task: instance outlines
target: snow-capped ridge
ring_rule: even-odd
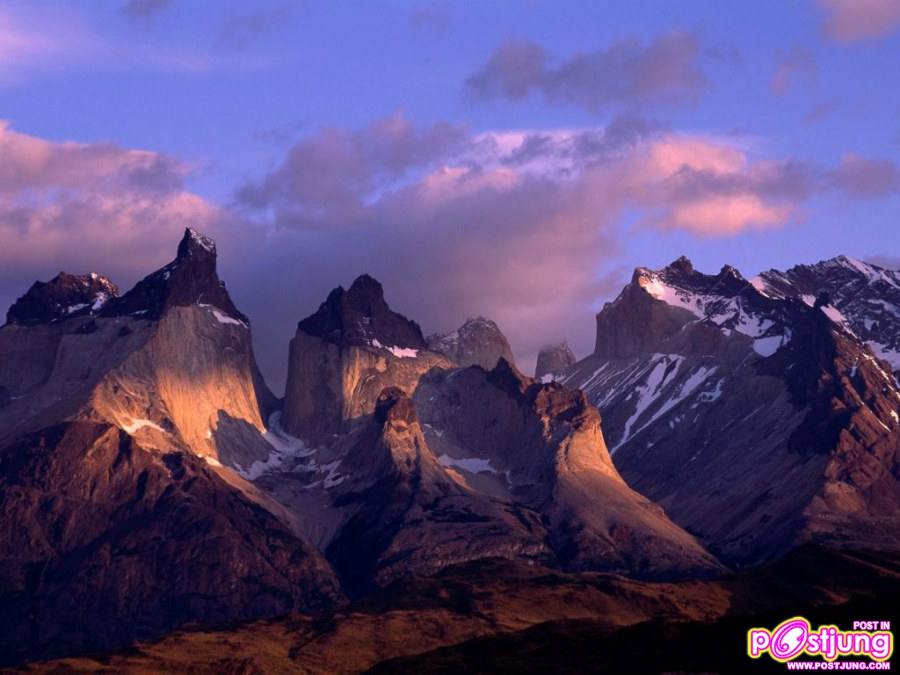
[[[110,279],[94,272],[82,275],[75,275],[62,272],[46,282],[37,281],[8,309],[7,322],[23,325],[33,325],[41,323],[50,323],[70,318],[74,316],[85,316],[97,314],[109,300],[118,296],[119,289]]]

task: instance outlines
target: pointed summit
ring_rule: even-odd
[[[191,228],[187,228],[178,246],[175,260],[141,280],[128,293],[108,303],[103,312],[104,316],[130,315],[144,319],[159,319],[169,307],[203,304],[218,308],[231,318],[247,323],[247,318],[237,310],[217,274],[217,255],[214,241]]]
[[[398,387],[407,393],[415,390],[420,377],[435,367],[444,368],[453,365],[446,357],[428,349],[418,324],[391,309],[386,302],[381,284],[369,275],[362,275],[355,280],[348,290],[338,287],[331,291],[315,313],[300,321],[290,347],[288,373],[282,419],[285,431],[311,444],[326,444],[354,425],[355,421],[374,413],[379,396],[386,387]]]
[[[683,255],[682,255],[667,266],[667,269],[683,273],[691,273],[694,271],[694,267],[690,259]]]
[[[184,260],[190,258],[202,259],[211,258],[214,263],[217,256],[215,243],[212,239],[201,234],[192,228],[186,228],[185,232],[177,250],[177,260]]]
[[[298,331],[334,344],[379,345],[416,349],[426,348],[426,344],[419,324],[390,309],[384,298],[383,287],[377,280],[364,273],[354,281],[348,291],[340,286],[332,290],[316,312],[298,323]]]

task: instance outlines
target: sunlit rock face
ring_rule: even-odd
[[[890,363],[882,359],[900,318],[883,311],[900,289],[896,274],[843,257],[783,273],[771,271],[749,281],[728,265],[716,275],[701,274],[683,257],[662,270],[637,269],[630,284],[597,315],[596,352],[566,370],[561,380],[568,385],[582,388],[604,416],[604,433],[620,471],[631,486],[660,503],[675,521],[695,533],[726,558],[745,564],[774,557],[810,539],[835,545],[896,546],[900,541],[900,524],[883,515],[897,508],[897,459],[900,395]],[[855,287],[859,300],[832,288],[844,284]]]
[[[0,350],[17,355],[0,363],[0,380],[16,403],[0,413],[8,417],[2,431],[10,433],[37,429],[42,424],[64,418],[85,416],[111,423],[135,435],[152,437],[154,445],[167,449],[187,447],[196,454],[237,467],[246,466],[268,455],[268,445],[261,435],[275,402],[260,376],[253,357],[249,321],[234,306],[216,272],[215,243],[192,230],[186,231],[173,261],[141,281],[125,295],[117,296],[113,285],[99,275],[72,276],[63,274],[42,287],[36,285],[9,311],[13,320],[0,330]],[[37,311],[35,298],[44,299],[48,311]],[[74,302],[78,310],[70,312],[62,305]]]
[[[5,660],[125,646],[134,639],[155,637],[186,622],[217,623],[327,607],[342,596],[336,577],[320,553],[300,536],[296,517],[242,477],[246,469],[272,452],[264,419],[275,403],[259,376],[252,353],[249,323],[235,308],[217,275],[215,246],[208,238],[188,229],[174,261],[143,280],[122,297],[102,275],[61,275],[44,285],[37,284],[10,310],[8,323],[0,329],[0,566],[0,623],[11,628],[0,639],[0,654]]]
[[[415,398],[427,440],[448,470],[466,478],[471,489],[479,489],[541,513],[557,563],[569,569],[625,570],[650,576],[708,573],[719,569],[718,563],[688,534],[669,520],[661,509],[630,489],[615,470],[604,442],[600,415],[581,391],[553,383],[542,384],[524,376],[503,359],[491,372],[475,367],[449,372],[435,372],[423,379]]]
[[[596,352],[578,363],[564,344],[543,351],[537,380],[518,372],[501,331],[487,319],[470,320],[451,335],[425,340],[417,323],[390,309],[380,284],[367,275],[331,292],[316,312],[299,322],[290,347],[286,399],[274,399],[256,369],[248,318],[235,307],[217,273],[215,243],[188,229],[174,259],[123,295],[102,275],[65,275],[34,286],[11,308],[0,341],[0,622],[16,627],[0,636],[0,659],[115,647],[192,622],[216,623],[331,607],[409,578],[439,577],[457,564],[537,566],[570,572],[597,571],[653,580],[715,576],[725,570],[717,555],[740,564],[770,559],[808,540],[835,546],[899,547],[897,466],[900,396],[890,366],[873,355],[872,340],[856,332],[851,313],[888,346],[891,326],[864,313],[878,303],[869,291],[861,311],[845,296],[842,310],[828,289],[812,297],[773,273],[748,281],[731,267],[704,276],[684,258],[661,270],[638,269],[621,295],[598,314]],[[846,261],[870,285],[878,291],[893,278]],[[847,276],[826,265],[826,280]]]
[[[365,274],[355,280],[348,290],[339,287],[333,290],[315,313],[299,322],[297,332],[291,343],[286,391],[282,418],[285,431],[314,444],[322,444],[348,428],[353,421],[373,413],[378,396],[384,388],[394,386],[413,392],[420,377],[433,368],[451,367],[452,363],[444,356],[428,349],[418,324],[391,310],[385,301],[382,286],[375,280]]]
[[[317,512],[316,521],[304,520],[305,536],[324,550],[349,589],[356,593],[406,574],[430,574],[451,564],[491,557],[525,560],[574,569],[607,569],[648,576],[706,575],[720,569],[718,562],[658,508],[626,486],[611,463],[603,438],[599,414],[580,391],[534,381],[521,375],[503,356],[491,355],[492,369],[478,363],[462,369],[454,359],[423,347],[417,325],[387,308],[380,284],[365,276],[347,290],[335,289],[314,315],[300,322],[291,347],[289,383],[282,416],[284,432],[299,438],[303,447],[255,482],[292,512]]]

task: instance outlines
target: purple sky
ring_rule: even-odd
[[[900,0],[573,2],[218,2],[151,0],[68,2],[0,2],[0,302],[6,307],[33,282],[60,271],[106,273],[123,288],[172,258],[182,228],[191,224],[217,238],[224,277],[237,303],[252,318],[259,359],[275,390],[281,389],[288,341],[298,320],[313,311],[329,289],[367,271],[383,281],[391,305],[419,321],[427,332],[452,330],[467,317],[485,313],[505,329],[523,369],[530,370],[540,344],[567,339],[582,357],[593,342],[593,313],[619,290],[635,265],[658,267],[685,253],[709,273],[730,262],[749,276],[763,270],[845,254],[900,266]]]

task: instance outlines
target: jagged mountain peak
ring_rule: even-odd
[[[580,387],[603,412],[604,432],[624,476],[635,488],[664,503],[679,523],[702,535],[728,557],[747,561],[789,549],[799,536],[842,541],[867,536],[884,505],[877,490],[897,490],[891,456],[900,428],[900,393],[896,381],[900,359],[900,276],[845,255],[810,265],[798,265],[784,272],[771,270],[747,281],[727,264],[718,274],[640,268],[633,281],[597,315],[597,346],[594,354],[568,369],[561,379],[567,385]],[[884,527],[883,542],[899,536],[897,527]],[[773,521],[764,534],[757,532],[758,522]],[[743,514],[727,520],[718,515],[725,512]],[[748,474],[767,478],[745,482]]]
[[[695,269],[690,260],[683,256],[667,266],[655,271],[645,267],[636,268],[631,283],[638,285],[659,300],[669,287],[677,292],[688,293],[698,293],[728,297],[732,297],[743,292],[755,290],[751,282],[744,278],[738,269],[728,264],[723,265],[717,274],[707,274]]]
[[[434,367],[445,368],[453,365],[445,356],[429,349],[418,324],[390,308],[385,299],[382,285],[370,275],[362,275],[346,290],[340,286],[332,290],[316,312],[301,320],[291,342],[283,418],[286,431],[308,443],[327,444],[354,425],[354,421],[373,414],[379,396],[385,387],[396,386],[407,392],[413,392],[420,377]]]
[[[492,369],[501,358],[514,364],[514,358],[510,344],[496,322],[481,315],[467,319],[458,329],[446,334],[432,334],[427,339],[429,349],[442,354],[461,367],[477,365],[487,370]]]
[[[217,254],[215,243],[213,239],[200,233],[194,229],[190,227],[186,228],[182,239],[179,244],[177,252],[177,260],[181,261],[190,258],[211,258],[215,261]]]
[[[367,273],[363,273],[356,278],[352,283],[348,291],[351,296],[359,296],[384,301],[384,292],[382,284],[376,279]]]
[[[488,381],[514,397],[524,394],[533,381],[522,373],[511,363],[504,358],[500,358],[495,367],[488,372]]]
[[[667,269],[683,273],[690,273],[694,271],[694,267],[692,261],[684,255],[681,255],[665,268]]]
[[[535,373],[535,378],[540,379],[546,377],[551,377],[555,374],[563,371],[576,363],[577,359],[566,341],[556,344],[543,346],[540,350],[537,359]]]
[[[110,299],[116,297],[119,291],[116,285],[106,277],[95,273],[76,275],[61,272],[48,282],[37,281],[9,309],[7,315],[7,324],[34,325],[98,312]]]
[[[875,356],[888,362],[896,375],[900,375],[900,271],[889,270],[846,255],[839,256],[812,264],[795,265],[786,271],[771,270],[761,273],[754,282],[766,296],[776,299],[795,299],[811,306],[820,305],[833,321],[849,331],[868,346]],[[823,293],[827,294],[827,302],[820,302]]]
[[[102,315],[111,316],[131,315],[137,318],[156,320],[161,317],[169,307],[188,306],[196,304],[208,305],[225,313],[219,321],[227,323],[236,321],[248,325],[248,318],[237,310],[217,272],[217,255],[215,243],[210,237],[203,235],[191,228],[187,228],[178,246],[176,257],[173,261],[139,281],[129,292],[106,304]]]
[[[368,274],[363,274],[355,279],[347,291],[341,285],[332,290],[316,312],[300,321],[298,325],[298,331],[334,344],[347,345],[371,345],[411,349],[421,349],[427,347],[419,324],[390,309],[385,299],[382,284]]]

